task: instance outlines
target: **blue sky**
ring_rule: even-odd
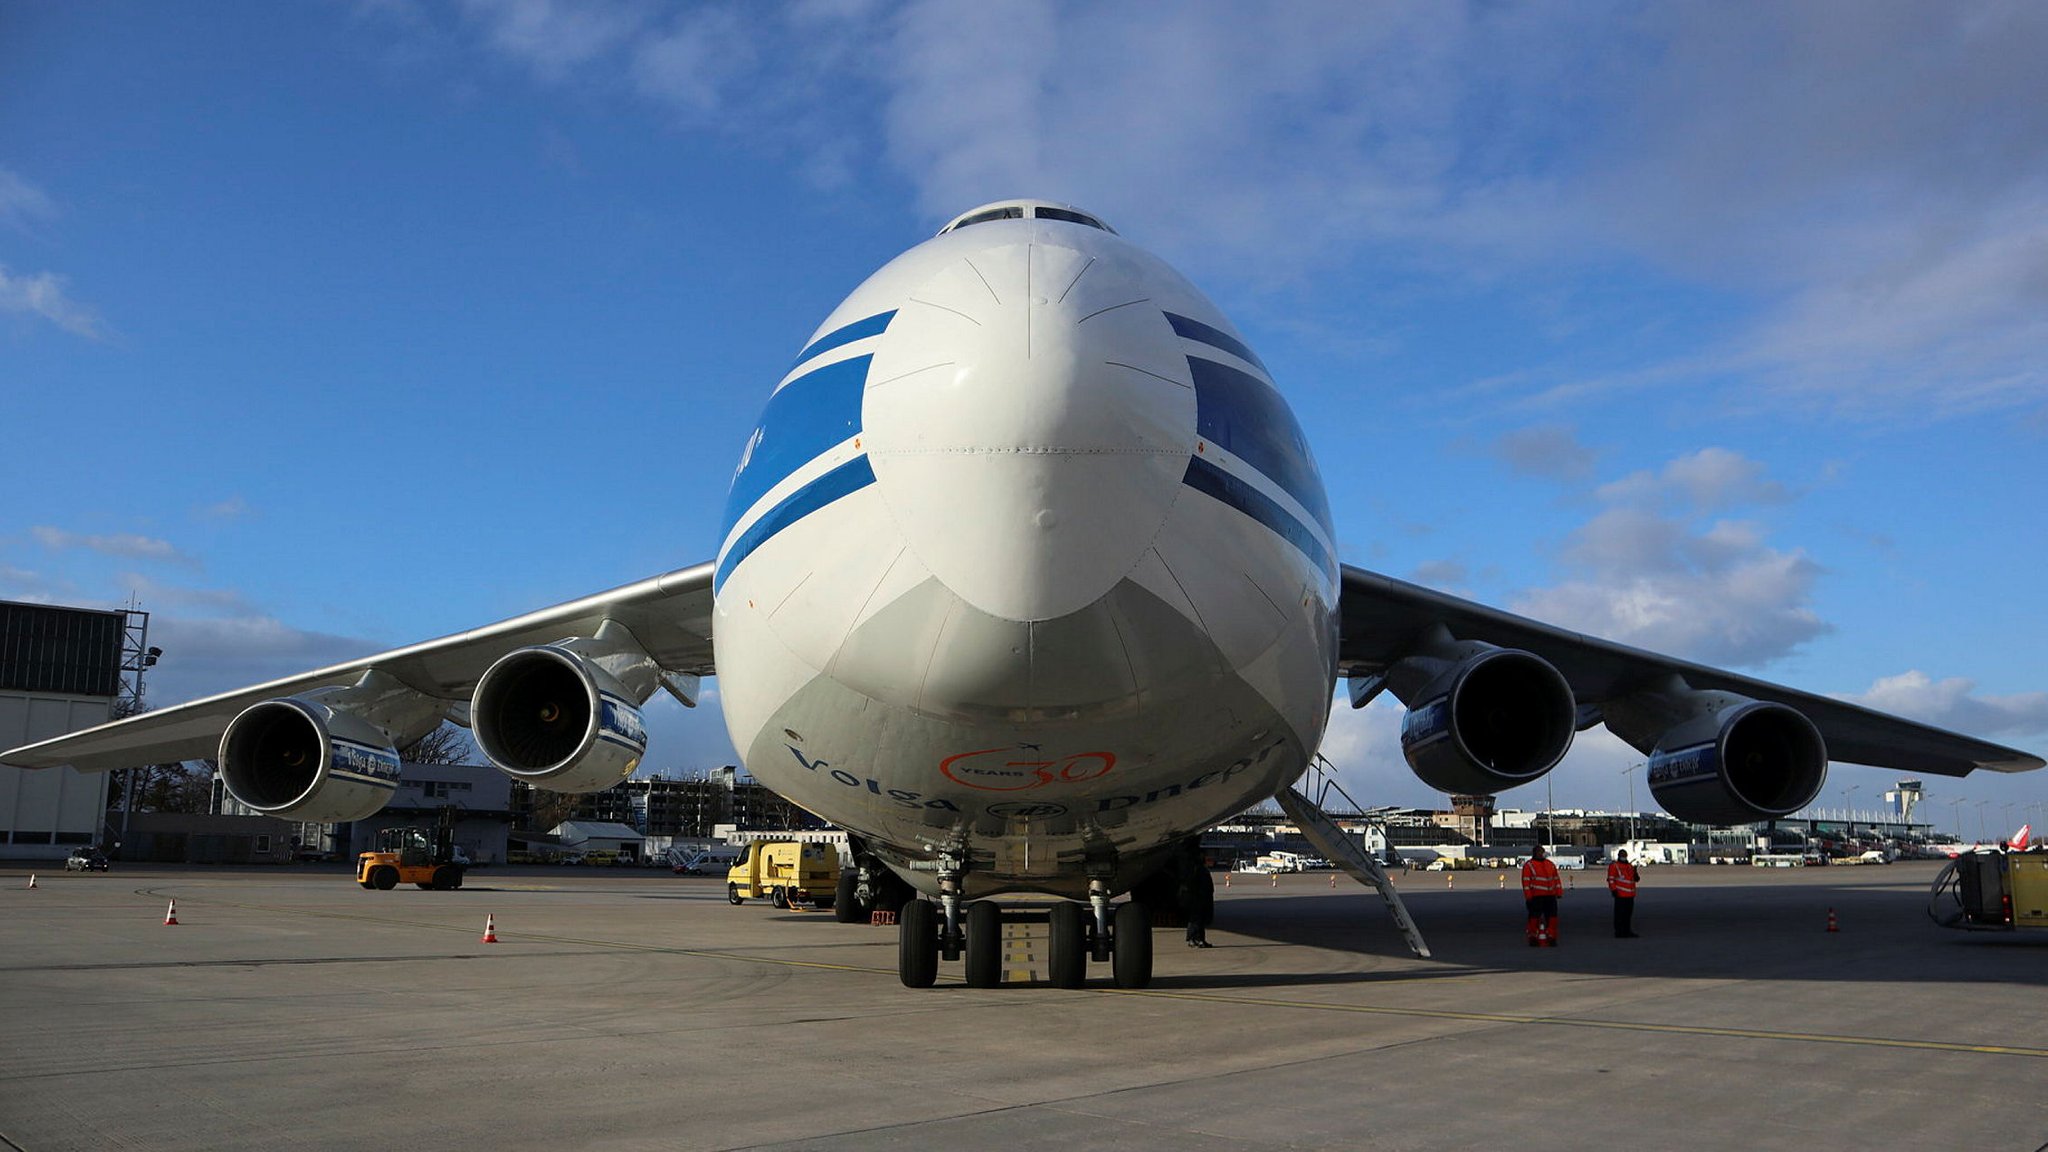
[[[11,5],[0,11],[0,483],[0,598],[148,608],[165,657],[150,685],[158,706],[473,625],[711,557],[727,477],[770,385],[828,310],[872,269],[969,205],[1020,194],[1079,203],[1179,266],[1237,321],[1299,409],[1329,483],[1345,560],[1562,623],[2047,751],[2048,247],[2048,11],[2032,4],[1292,5],[591,4],[382,0],[355,4]],[[1397,715],[1382,705],[1338,716],[1328,750],[1363,801],[1428,803],[1393,747]],[[715,712],[654,705],[652,769],[694,770],[732,759]],[[1584,736],[1554,786],[1558,804],[1623,805],[1629,749]],[[2048,799],[2048,776],[1978,777],[1930,787],[1995,823]],[[1888,774],[1837,768],[1823,802],[1869,807]]]

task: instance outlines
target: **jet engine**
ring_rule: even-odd
[[[1674,817],[1691,823],[1728,824],[1783,817],[1809,804],[1823,788],[1828,760],[1823,738],[1810,720],[1797,710],[1782,704],[1745,700],[1685,720],[1662,735],[1648,759],[1648,785],[1661,806]]]
[[[1552,665],[1531,653],[1472,642],[1458,644],[1444,637],[1425,652],[1402,661],[1388,672],[1387,684],[1407,706],[1401,737],[1404,754],[1416,776],[1436,789],[1449,793],[1494,793],[1538,779],[1560,762],[1575,733],[1576,704],[1569,684]]]
[[[226,727],[217,757],[224,786],[235,799],[259,813],[315,822],[354,821],[378,812],[394,793],[400,774],[400,759],[389,733],[364,719],[315,698],[280,698],[257,703],[241,711]]]
[[[629,691],[580,640],[518,649],[496,661],[477,683],[469,715],[477,745],[494,764],[509,775],[555,791],[581,793],[600,791],[629,776],[644,755],[647,740],[638,706],[650,693]]]

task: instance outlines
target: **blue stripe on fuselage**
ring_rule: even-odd
[[[770,398],[740,468],[734,474],[720,537],[728,536],[744,515],[772,488],[828,450],[859,432],[862,399],[871,355],[864,355],[827,365],[788,382]]]
[[[1271,375],[1270,371],[1253,351],[1241,341],[1214,327],[1190,318],[1167,312],[1165,316],[1177,335],[1227,352]]]
[[[852,322],[820,337],[803,349],[792,363],[791,370],[822,353],[869,336],[877,335],[884,331],[896,313],[892,310]]]
[[[1305,555],[1330,578],[1335,579],[1337,572],[1333,559],[1312,530],[1277,502],[1243,480],[1233,476],[1208,461],[1197,456],[1190,459],[1183,483],[1242,512],[1286,540]]]
[[[1273,482],[1302,505],[1330,539],[1335,537],[1323,485],[1301,427],[1276,390],[1264,381],[1239,369],[1192,355],[1188,361],[1197,393],[1198,435],[1230,452]]]
[[[875,479],[871,464],[864,454],[831,470],[787,497],[753,523],[741,537],[734,541],[719,564],[714,575],[714,594],[720,589],[728,576],[747,556],[784,528],[812,512],[872,483]]]

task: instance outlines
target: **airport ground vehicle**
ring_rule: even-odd
[[[65,864],[65,871],[110,871],[110,862],[107,856],[96,847],[87,846],[73,849]]]
[[[728,899],[737,906],[749,898],[767,898],[779,909],[797,904],[830,907],[835,899],[840,873],[837,849],[834,845],[791,841],[758,841],[748,844],[728,872]]]
[[[462,887],[465,867],[453,842],[453,815],[445,809],[439,823],[433,831],[411,825],[380,829],[377,849],[359,855],[357,881],[366,889],[388,890],[402,883],[411,883],[422,889],[453,890]]]
[[[2028,851],[1980,851],[1961,854],[1939,873],[1930,891],[1929,914],[1941,926],[1969,930],[2011,931],[2021,929],[2048,929],[2048,849],[2039,848]]]

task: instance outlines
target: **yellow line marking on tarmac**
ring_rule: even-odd
[[[1666,1024],[1527,1014],[1497,1013],[1292,1000],[1273,998],[1142,989],[1093,988],[1097,993],[1270,1007],[1505,1024],[1545,1025],[1671,1034],[1831,1044],[1911,1050],[2019,1056],[2048,1059],[2048,1049],[2001,1045],[1978,1045],[1954,1042],[1695,1025]]]

